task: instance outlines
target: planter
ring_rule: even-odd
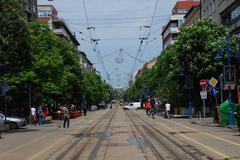
[[[76,118],[81,116],[81,112],[79,111],[75,111],[77,112],[70,112],[70,118]]]

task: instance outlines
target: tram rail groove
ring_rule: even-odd
[[[92,151],[90,154],[89,158],[87,159],[90,160],[95,160],[98,152],[100,148],[103,141],[106,137],[102,136],[101,135],[97,142]],[[112,114],[112,115],[105,128],[103,132],[106,132],[109,128],[109,127],[112,122],[115,115],[117,111],[117,109],[115,109],[113,113]]]
[[[89,133],[96,128],[96,126],[106,118],[105,116],[109,114],[108,112],[104,114],[94,125],[89,128],[87,128],[77,134],[82,135],[78,137],[77,140],[76,140],[68,147],[60,154],[54,159],[56,160],[60,160],[64,159],[64,158],[67,154],[68,153],[80,142],[86,137],[91,134]],[[56,153],[55,151],[53,154]],[[46,158],[48,159],[51,157]]]
[[[154,130],[157,133],[161,135],[161,136],[165,138],[172,143],[176,145],[176,147],[177,147],[190,156],[196,160],[202,160],[202,157],[205,157],[205,159],[210,160],[214,160],[214,158],[210,157],[197,149],[196,147],[192,146],[189,144],[185,144],[183,145],[179,144],[179,142],[171,138],[161,131],[157,129],[150,123],[145,119],[141,117],[137,114],[133,112],[130,112],[134,115],[140,120],[141,120],[146,123],[148,127],[149,126],[148,130],[149,129],[150,129]],[[159,141],[157,138],[156,136],[156,140]],[[190,152],[193,151],[195,152]],[[197,152],[197,156],[196,154]]]
[[[151,142],[140,129],[136,123],[135,123],[133,119],[129,114],[129,113],[126,112],[128,111],[125,112],[128,117],[136,129],[140,134],[142,137],[144,141],[148,146],[150,148],[154,155],[157,159],[158,160],[164,160],[164,159],[160,153],[156,148]]]
[[[138,144],[138,146],[140,149],[142,153],[146,153],[145,152],[141,144],[139,139],[136,134],[132,126],[130,125],[131,130],[134,137],[135,137]],[[144,154],[144,156],[145,160],[148,160],[147,156]],[[128,118],[131,122],[131,120],[128,114],[127,115]]]

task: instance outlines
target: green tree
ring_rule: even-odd
[[[70,43],[63,39],[53,34],[48,27],[47,24],[43,24],[38,22],[33,22],[29,24],[30,32],[33,41],[34,47],[35,57],[34,68],[35,73],[39,76],[37,78],[39,83],[38,84],[43,90],[45,98],[49,98],[54,99],[59,101],[68,102],[78,101],[82,87],[81,86],[81,81],[82,77],[81,72],[81,67],[78,53]]]
[[[33,58],[32,46],[27,25],[22,15],[22,13],[20,5],[18,0],[0,0],[0,11],[1,9],[0,16],[0,51],[0,62],[4,64],[5,64],[5,68],[4,73],[14,74],[22,71],[32,66]]]

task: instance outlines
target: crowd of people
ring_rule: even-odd
[[[76,107],[72,104],[70,105],[59,105],[55,112],[54,112],[57,119],[57,125],[60,129],[61,127],[61,126],[65,128],[70,126],[70,110],[71,112],[75,111]],[[44,124],[46,120],[47,116],[49,116],[49,110],[47,105],[43,106],[44,105],[37,106],[39,107],[34,106],[31,108],[32,124],[36,125],[38,124],[40,126]]]
[[[152,117],[150,118],[155,119],[155,116],[157,112],[157,110],[161,109],[161,103],[158,98],[154,98],[153,96],[148,95],[144,102],[146,113],[146,114],[149,118]],[[165,105],[164,112],[164,117],[166,118],[170,118],[170,113],[171,107],[170,103],[166,103]]]

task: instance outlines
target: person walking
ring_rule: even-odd
[[[64,110],[64,119],[63,128],[67,127],[68,128],[69,128],[70,122],[70,118],[69,111],[66,107]]]
[[[146,113],[149,118],[150,118],[150,116],[151,112],[150,114],[151,106],[151,100],[149,95],[147,101],[146,99],[145,107]]]
[[[37,110],[38,114],[38,122],[39,126],[42,125],[43,125],[44,117],[44,113],[42,107],[43,106],[39,106]]]
[[[64,111],[62,106],[59,106],[57,113],[57,119],[58,117],[57,124],[58,128],[61,128],[63,119],[64,119]]]
[[[165,106],[165,108],[166,118],[168,118],[169,120],[170,116],[170,110],[171,106],[170,103],[166,103]]]
[[[0,139],[4,138],[3,137],[2,135],[2,131],[4,128],[4,119],[0,119]]]
[[[151,108],[151,113],[152,119],[155,119],[156,109],[155,101],[153,97],[150,98]]]
[[[32,120],[32,124],[36,125],[37,121],[37,118],[36,109],[34,105],[32,108],[31,106],[31,114],[32,118],[31,116]]]
[[[239,133],[240,136],[240,106],[238,104],[237,106],[236,113],[237,125]]]

